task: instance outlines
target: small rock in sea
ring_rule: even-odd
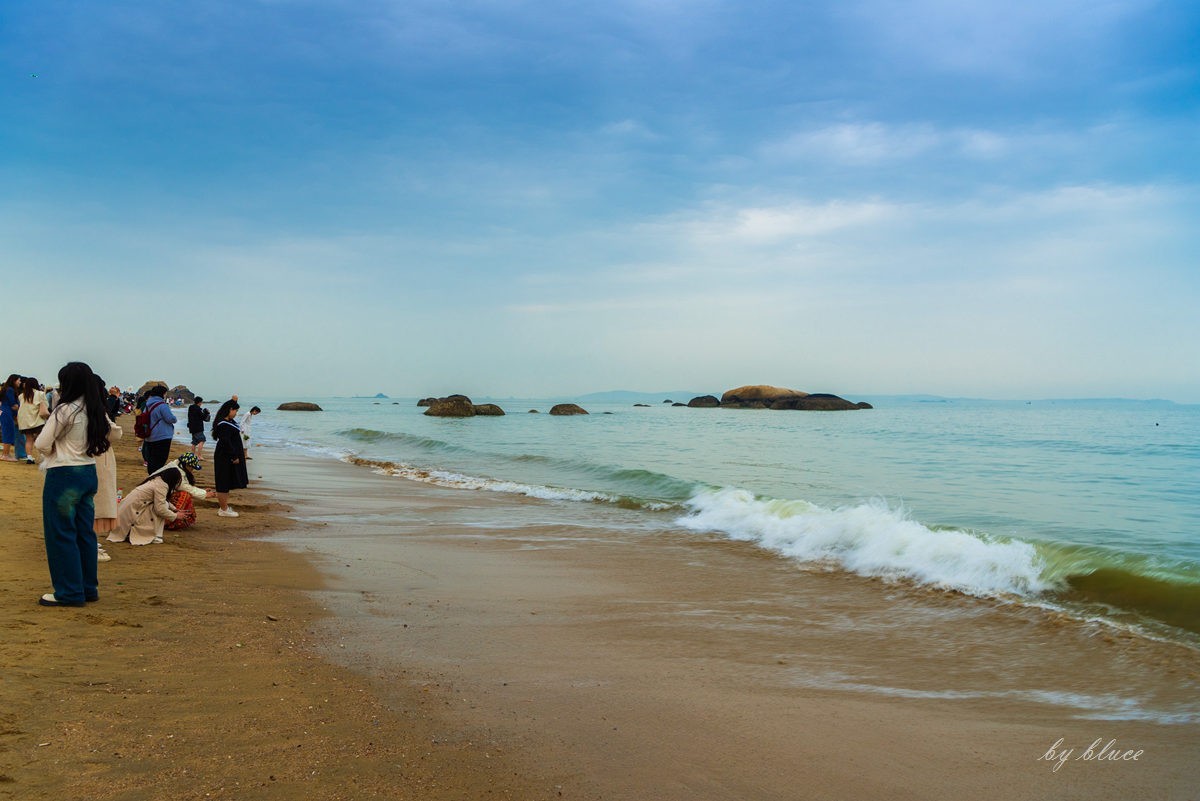
[[[674,403],[671,399],[667,399],[662,402],[662,403],[667,404],[672,404]]]
[[[685,407],[688,405],[683,403],[677,402],[674,403],[672,403],[673,408],[674,407]]]
[[[640,403],[636,403],[632,405],[635,407],[644,407],[649,408],[649,404]]]
[[[529,412],[527,413],[536,414],[541,413],[536,409],[531,409],[527,411]]]
[[[551,415],[559,416],[574,415],[585,415],[589,413],[578,405],[569,403],[554,405],[550,411]]]
[[[687,403],[687,406],[693,408],[715,408],[720,406],[720,400],[712,395],[697,396]]]

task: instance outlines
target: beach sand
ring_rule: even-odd
[[[0,799],[225,799],[493,798],[536,799],[557,797],[552,784],[540,780],[498,747],[464,742],[431,744],[442,727],[433,701],[418,689],[385,704],[362,678],[319,657],[314,632],[324,613],[305,591],[321,586],[321,577],[306,559],[275,544],[250,539],[290,524],[281,505],[251,491],[234,492],[231,503],[242,513],[238,519],[217,518],[215,501],[198,502],[200,520],[187,532],[167,532],[162,545],[107,544],[112,560],[100,565],[100,601],[83,609],[38,607],[36,600],[50,589],[40,523],[41,473],[34,467],[0,463],[0,531],[4,531],[5,551],[0,581]],[[145,476],[132,437],[117,443],[120,483],[127,491]]]
[[[586,536],[550,521],[536,541],[484,528],[513,500],[403,481],[340,463],[260,450],[250,466],[268,492],[235,492],[236,521],[215,517],[215,502],[203,503],[198,525],[153,547],[109,546],[113,561],[101,565],[101,601],[84,609],[41,609],[35,599],[49,589],[40,531],[40,475],[31,466],[0,464],[0,526],[8,542],[0,587],[0,798],[611,799],[1192,799],[1200,778],[1198,725],[1080,719],[1074,710],[1012,698],[893,697],[814,686],[807,678],[842,664],[885,671],[894,685],[975,686],[999,652],[1031,641],[1050,654],[1000,663],[1058,671],[1054,680],[1107,689],[1127,677],[1139,692],[1194,686],[1195,653],[1126,636],[1093,636],[1044,614],[889,590],[850,575],[813,573],[799,583],[791,565],[745,545],[661,538],[641,549],[600,525]],[[957,653],[879,623],[881,598],[979,632],[977,640],[955,637]],[[1060,738],[1079,755],[1097,738],[1144,752],[1135,762],[1069,760],[1057,772],[1042,756]],[[119,447],[123,487],[133,487],[142,472],[130,439]],[[996,677],[995,686],[1023,685],[1024,677]],[[1156,684],[1145,668],[1180,678]]]

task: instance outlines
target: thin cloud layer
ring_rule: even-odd
[[[9,369],[50,375],[67,358],[90,358],[122,384],[180,369],[171,336],[139,346],[137,365],[100,347],[88,333],[97,309],[136,328],[186,317],[199,327],[199,346],[237,359],[196,361],[187,380],[272,394],[307,390],[312,374],[336,372],[344,389],[418,395],[463,381],[495,395],[556,394],[624,387],[718,387],[751,381],[866,393],[913,392],[991,396],[1132,395],[1200,402],[1198,183],[1199,11],[1185,2],[887,3],[618,2],[599,4],[281,0],[157,6],[123,0],[87,5],[52,0],[6,6],[0,36],[0,258],[4,276],[33,275],[70,312],[50,327],[31,305],[14,304],[14,330],[40,330]]]

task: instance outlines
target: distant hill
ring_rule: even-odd
[[[578,401],[600,403],[660,403],[664,400],[669,399],[673,401],[685,403],[695,397],[709,393],[691,390],[679,390],[659,392],[644,392],[615,390],[610,391],[591,393],[586,395],[578,396]]]

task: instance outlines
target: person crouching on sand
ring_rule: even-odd
[[[154,475],[160,474],[169,469],[176,469],[180,471],[181,477],[178,489],[169,497],[169,503],[176,508],[177,515],[176,519],[167,523],[166,529],[176,531],[189,528],[197,519],[194,501],[214,496],[214,490],[207,490],[197,487],[194,472],[203,469],[197,455],[186,451],[176,459],[169,462]]]
[[[235,419],[239,408],[237,401],[232,399],[225,402],[218,411],[212,433],[216,444],[213,456],[214,479],[219,505],[218,516],[227,517],[237,517],[238,513],[228,506],[228,496],[230,491],[247,487],[248,479],[242,433]]]
[[[115,529],[107,537],[108,542],[122,542],[128,540],[130,544],[139,546],[162,542],[162,535],[165,524],[176,519],[177,511],[168,500],[177,489],[183,476],[180,470],[172,468],[150,475],[131,491],[121,502]]]

